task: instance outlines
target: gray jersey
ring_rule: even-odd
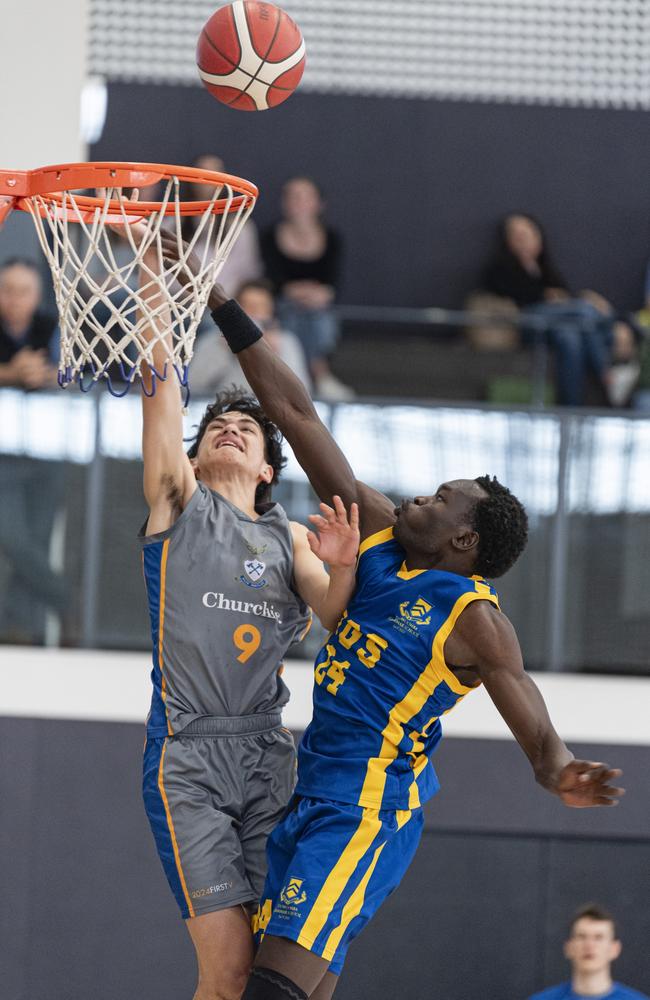
[[[288,701],[289,693],[280,676],[282,661],[290,645],[307,631],[311,613],[293,589],[293,548],[290,525],[282,507],[273,503],[254,521],[224,498],[201,483],[174,525],[164,532],[147,536],[141,531],[144,571],[151,621],[153,648],[153,698],[147,727],[150,737],[178,733],[199,717],[245,716],[279,709]]]

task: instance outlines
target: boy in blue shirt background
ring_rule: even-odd
[[[597,904],[592,903],[581,907],[574,916],[570,925],[568,938],[564,946],[564,954],[571,964],[571,981],[534,994],[529,1000],[624,1000],[648,1000],[647,995],[613,981],[611,974],[611,964],[619,957],[622,947],[621,942],[617,937],[614,920],[609,912]]]

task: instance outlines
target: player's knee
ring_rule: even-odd
[[[247,984],[250,970],[247,966],[222,970],[216,978],[201,977],[193,1000],[240,1000]]]
[[[252,969],[251,975],[241,1000],[307,1000],[308,995],[289,978],[273,970],[259,966]]]

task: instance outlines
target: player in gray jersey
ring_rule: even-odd
[[[339,498],[311,518],[318,533],[288,521],[286,513],[269,499],[284,462],[278,431],[252,398],[237,393],[223,394],[207,409],[189,453],[184,452],[181,393],[176,379],[156,380],[155,393],[143,395],[144,492],[150,512],[140,536],[153,640],[153,694],[144,755],[143,797],[160,857],[198,953],[199,980],[194,1000],[236,1000],[241,995],[253,957],[249,907],[257,904],[265,875],[265,839],[287,806],[296,779],[292,735],[281,726],[281,708],[290,697],[280,675],[287,648],[307,632],[311,607],[327,629],[335,629],[353,588],[358,545],[358,510],[352,506],[349,520]],[[154,346],[154,367],[163,371],[166,343]],[[149,309],[163,316],[162,305],[149,293]],[[151,375],[143,375],[144,391],[151,392]],[[155,251],[145,264],[155,269]]]

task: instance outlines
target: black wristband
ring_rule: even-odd
[[[234,299],[230,299],[211,313],[214,322],[220,329],[232,352],[236,354],[260,340],[263,335],[261,331]]]

